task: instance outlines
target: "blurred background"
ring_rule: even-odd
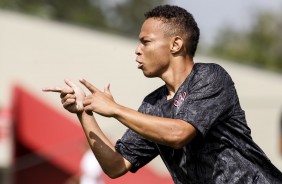
[[[155,6],[168,3],[183,7],[193,14],[201,30],[201,36],[198,51],[195,58],[195,62],[213,62],[222,65],[233,78],[242,106],[246,113],[248,123],[252,131],[253,138],[279,170],[282,170],[282,154],[281,137],[282,109],[282,0],[266,1],[262,0],[234,1],[215,0],[211,2],[200,0],[195,1],[175,0],[75,0],[71,1],[63,0],[0,0],[0,183],[6,184],[15,183],[27,184],[34,183],[77,183],[77,180],[70,181],[81,173],[80,163],[84,153],[85,137],[75,115],[66,112],[61,105],[59,95],[51,93],[44,93],[40,90],[47,86],[64,86],[63,78],[68,78],[79,84],[78,79],[85,78],[102,90],[107,82],[111,82],[111,90],[116,101],[126,106],[137,109],[146,95],[164,83],[158,79],[147,79],[137,68],[134,51],[138,43],[138,34],[144,18],[143,14]],[[116,180],[112,180],[103,174],[101,176],[105,183],[156,183],[169,184],[173,183],[166,169],[161,160],[157,158],[135,174],[128,174]],[[113,119],[105,118],[96,115],[99,124],[104,132],[112,139],[113,143],[122,136],[126,128]]]

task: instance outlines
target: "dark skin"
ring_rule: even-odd
[[[79,81],[89,90],[91,94],[86,96],[82,89],[69,80],[65,80],[67,86],[63,88],[50,87],[43,90],[46,91],[57,92],[61,94],[61,98],[64,108],[73,113],[76,113],[80,121],[90,146],[97,159],[105,173],[112,178],[118,177],[129,171],[132,166],[131,163],[121,156],[116,150],[105,134],[101,130],[92,114],[94,112],[106,117],[113,117],[127,127],[137,132],[144,137],[156,143],[172,147],[177,149],[182,147],[189,143],[196,135],[197,131],[191,124],[179,119],[175,119],[165,118],[147,115],[119,104],[115,101],[110,91],[110,87],[108,84],[102,92],[86,80],[83,79]],[[166,35],[162,28],[164,23],[160,19],[148,18],[143,24],[139,37],[140,43],[136,49],[136,62],[138,62],[138,68],[142,70],[143,74],[147,77],[158,77],[164,81],[168,90],[167,99],[172,99],[180,86],[184,81],[191,71],[193,66],[193,60],[186,52],[184,48],[184,40],[181,35],[171,36]]]

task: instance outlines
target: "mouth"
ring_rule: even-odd
[[[142,69],[143,65],[144,64],[139,63],[138,65],[138,69]]]
[[[141,62],[136,60],[136,61],[138,64],[138,69],[142,69],[143,65],[143,63],[141,63]]]

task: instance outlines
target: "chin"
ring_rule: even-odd
[[[148,78],[153,78],[158,77],[152,73],[148,72],[145,72],[143,71],[144,76]]]

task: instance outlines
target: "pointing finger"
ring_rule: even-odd
[[[62,92],[62,88],[58,87],[46,87],[41,90],[44,92],[56,92],[61,93]]]
[[[80,82],[92,93],[96,93],[94,92],[101,91],[99,89],[95,87],[90,83],[84,79],[80,79]]]
[[[63,88],[61,91],[62,94],[70,94],[68,93],[73,94],[74,93],[74,89],[70,87],[65,87],[67,88]]]
[[[74,92],[72,88],[68,87],[67,88],[55,87],[46,87],[41,90],[44,92],[55,92],[63,94],[73,93]]]

